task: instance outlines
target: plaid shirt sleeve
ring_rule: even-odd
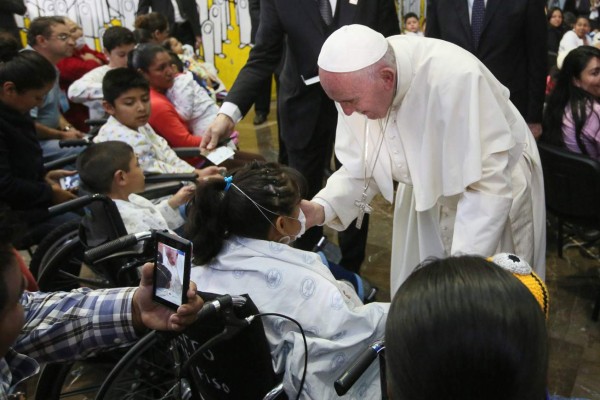
[[[96,290],[83,288],[68,292],[47,293],[35,292],[25,292],[21,300],[25,313],[26,322],[14,348],[17,352],[25,354],[41,362],[70,360],[86,358],[106,349],[124,346],[137,339],[132,323],[132,299],[136,288],[127,288]]]

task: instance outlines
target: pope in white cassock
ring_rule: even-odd
[[[524,120],[509,99],[509,92],[476,57],[459,47],[440,40],[408,36],[395,36],[387,38],[365,26],[349,25],[334,32],[323,45],[318,62],[321,83],[328,96],[334,100],[339,112],[335,151],[343,166],[329,178],[326,186],[310,202],[304,201],[302,206],[307,218],[307,227],[323,223],[342,231],[356,218],[359,224],[364,213],[371,211],[370,202],[378,192],[391,203],[394,196],[394,182],[398,182],[394,212],[391,275],[392,296],[418,263],[431,256],[440,257],[463,253],[487,256],[500,252],[510,252],[522,255],[543,279],[545,275],[545,210],[542,170],[536,144]]]

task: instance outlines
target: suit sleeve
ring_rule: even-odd
[[[395,2],[392,0],[380,0],[379,11],[380,19],[377,30],[386,37],[392,36],[400,34],[399,22],[398,17],[398,13],[396,10]]]
[[[188,0],[186,4],[186,8],[187,18],[191,25],[193,32],[194,36],[198,37],[202,35],[200,23],[200,18],[196,4],[196,0]]]
[[[273,0],[261,0],[260,21],[259,27],[257,33],[255,46],[250,52],[249,58],[247,62],[240,72],[225,101],[235,104],[244,116],[253,104],[258,93],[264,86],[264,81],[270,79],[280,62],[282,55],[283,43],[285,34]]]
[[[140,0],[139,2],[138,9],[136,13],[136,15],[140,15],[147,14],[149,13],[150,5],[150,1],[152,0]]]
[[[547,43],[547,23],[544,9],[545,5],[543,0],[529,0],[527,9],[526,28],[525,40],[527,41],[528,67],[528,106],[526,118],[526,122],[531,123],[541,123],[545,92],[547,65],[547,48],[542,44]]]
[[[437,11],[436,7],[435,0],[427,0],[426,17],[426,21],[427,21],[425,33],[424,33],[426,37],[435,38],[441,39],[440,29],[439,29]]]

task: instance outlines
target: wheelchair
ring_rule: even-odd
[[[69,290],[82,286],[101,288],[124,286],[131,284],[138,284],[133,280],[125,280],[113,274],[106,274],[107,270],[117,273],[119,266],[107,267],[95,267],[92,272],[99,277],[92,278],[79,275],[82,265],[94,267],[96,265],[84,263],[83,251],[127,235],[127,233],[116,207],[112,200],[105,196],[96,194],[86,195],[65,203],[48,208],[50,216],[58,215],[68,211],[84,209],[84,216],[81,221],[72,221],[60,226],[50,233],[38,246],[32,257],[30,265],[30,270],[37,279],[39,287],[43,291]],[[159,174],[146,176],[146,181],[149,185],[142,195],[149,199],[154,199],[175,193],[185,181],[195,181],[197,175],[192,174]],[[136,257],[135,251],[114,257],[121,261],[128,257]]]

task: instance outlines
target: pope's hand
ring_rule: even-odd
[[[323,206],[315,202],[306,200],[301,200],[300,206],[306,218],[306,229],[310,228],[317,225],[321,225],[324,223],[325,215]]]

